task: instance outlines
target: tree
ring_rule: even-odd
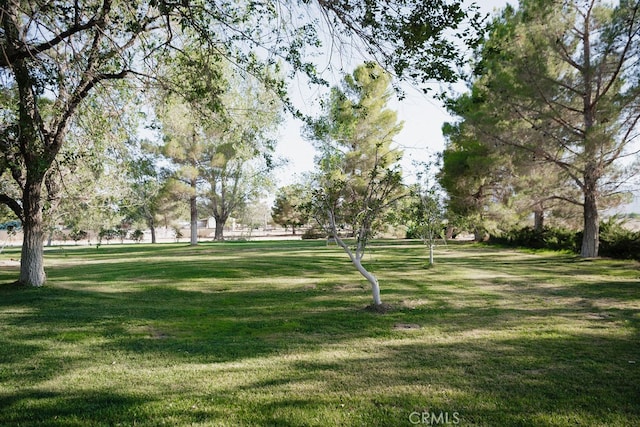
[[[445,240],[445,211],[440,189],[434,184],[430,182],[429,173],[429,166],[425,165],[425,172],[418,174],[419,182],[412,186],[408,203],[404,208],[401,216],[408,227],[407,234],[421,239],[425,245],[429,246],[429,266],[434,266],[434,248],[438,239]]]
[[[24,229],[19,283],[40,286],[45,282],[43,259],[43,187],[47,178],[52,178],[51,168],[65,143],[70,122],[92,93],[109,93],[113,88],[112,82],[134,77],[152,76],[158,60],[174,48],[182,48],[185,35],[196,37],[201,48],[231,58],[238,66],[253,72],[274,63],[276,58],[284,58],[293,73],[304,73],[314,82],[322,82],[313,63],[307,60],[306,49],[320,46],[314,18],[309,23],[296,21],[303,9],[313,8],[310,3],[283,0],[277,3],[248,1],[226,2],[195,0],[181,2],[162,0],[111,0],[65,1],[9,0],[0,4],[0,65],[2,96],[11,93],[18,102],[1,102],[3,121],[0,127],[0,174],[11,176],[21,190],[18,195],[0,193],[0,202],[8,206],[22,221]],[[435,78],[451,80],[457,75],[449,65],[459,57],[452,41],[458,34],[467,39],[469,34],[466,28],[458,28],[466,15],[458,1],[436,0],[426,3],[421,0],[396,0],[392,3],[377,1],[370,2],[350,1],[313,3],[335,29],[335,34],[351,34],[361,40],[365,50],[398,75],[426,81]],[[43,113],[44,103],[49,103],[50,114]]]
[[[2,157],[0,157],[0,173],[9,172],[21,190],[18,197],[0,193],[0,201],[8,205],[22,221],[24,233],[19,282],[38,286],[46,282],[42,258],[43,246],[43,187],[47,180],[53,180],[52,167],[65,142],[70,123],[83,102],[98,87],[106,87],[109,81],[123,79],[138,58],[127,54],[138,41],[141,34],[149,31],[161,17],[157,9],[135,4],[106,0],[102,2],[87,2],[83,7],[77,2],[29,2],[7,1],[2,4],[0,24],[2,29],[0,68],[3,78],[3,88],[13,92],[18,101],[14,106],[3,105],[4,122],[1,131]]]
[[[197,228],[198,215],[197,200],[204,193],[203,185],[205,181],[202,173],[203,165],[211,161],[209,148],[206,141],[201,134],[198,118],[188,104],[184,102],[178,97],[165,95],[165,101],[160,109],[156,112],[162,124],[163,145],[161,149],[162,155],[172,162],[175,168],[172,178],[176,182],[172,187],[176,196],[187,199],[189,204],[190,218],[190,245],[197,245],[198,241]]]
[[[486,234],[493,229],[491,223],[495,221],[494,214],[495,210],[491,208],[492,204],[501,199],[500,192],[507,188],[504,181],[504,167],[509,158],[497,154],[494,148],[478,141],[474,135],[469,135],[466,121],[456,126],[445,124],[443,130],[447,143],[442,155],[442,166],[437,176],[439,184],[446,192],[448,197],[447,206],[449,212],[448,216],[454,218],[464,218],[467,226],[473,231],[475,240],[480,241],[484,239]]]
[[[622,160],[636,154],[633,150],[640,114],[640,71],[637,59],[640,46],[640,2],[622,0],[615,7],[606,2],[595,0],[582,2],[534,1],[522,0],[518,10],[508,7],[494,23],[489,37],[483,45],[471,96],[484,113],[476,114],[468,110],[457,110],[484,142],[526,152],[533,159],[553,165],[564,182],[570,182],[579,192],[579,197],[561,193],[555,197],[580,206],[583,214],[583,237],[580,256],[593,257],[598,256],[599,236],[599,209],[609,203],[608,197],[617,195],[638,169],[622,164]]]
[[[214,216],[216,224],[214,240],[223,240],[225,223],[231,215],[239,213],[247,203],[258,201],[263,191],[269,189],[272,184],[270,174],[273,168],[277,166],[277,160],[273,158],[275,147],[273,133],[281,122],[282,103],[272,92],[264,87],[258,79],[245,73],[229,71],[225,77],[227,82],[220,95],[222,106],[218,112],[212,111],[204,119],[203,136],[210,152],[210,161],[202,165],[202,173],[209,187],[206,197],[208,210]],[[277,81],[276,77],[266,76],[263,80]]]
[[[304,208],[308,204],[310,195],[308,188],[302,184],[293,184],[281,188],[277,191],[275,200],[271,210],[271,215],[275,223],[281,225],[286,229],[291,226],[292,234],[296,235],[296,228],[300,227],[308,223],[309,219],[309,215],[308,210]]]
[[[159,170],[157,166],[158,160],[153,150],[145,149],[146,142],[137,147],[141,152],[138,156],[131,156],[127,163],[127,172],[130,188],[130,195],[126,197],[121,208],[127,222],[143,222],[151,234],[151,243],[157,243],[156,228],[166,214],[175,210],[174,205],[171,201],[171,185],[169,181],[170,177],[167,171]]]
[[[371,284],[374,307],[381,308],[380,288],[376,277],[363,266],[362,261],[368,243],[381,225],[382,216],[404,193],[401,172],[397,164],[401,157],[401,151],[392,147],[393,139],[401,130],[402,124],[397,122],[397,114],[385,107],[390,98],[390,76],[377,65],[369,63],[360,66],[350,75],[345,76],[342,87],[333,87],[323,114],[309,129],[309,136],[313,138],[321,152],[318,159],[318,174],[311,202],[315,218],[346,253],[356,268]],[[348,244],[341,232],[346,226],[356,239],[352,247]]]
[[[457,99],[455,105],[450,107],[454,111],[462,112],[465,119],[457,124],[445,124],[442,129],[447,142],[441,156],[442,167],[437,175],[438,181],[448,195],[447,206],[450,218],[464,219],[465,225],[474,232],[475,239],[479,241],[491,235],[502,233],[529,221],[533,211],[535,230],[542,230],[545,219],[561,221],[558,208],[562,206],[564,199],[575,196],[575,191],[564,175],[556,173],[552,165],[534,158],[528,153],[521,150],[514,150],[511,146],[492,143],[491,137],[476,133],[478,128],[474,123],[484,123],[487,119],[481,103],[474,102],[473,96],[462,96]]]
[[[214,60],[194,53],[185,57],[183,51],[168,61],[167,76],[173,84],[169,87],[161,87],[156,102],[156,114],[161,124],[160,129],[164,140],[163,153],[177,168],[175,176],[186,185],[191,209],[191,226],[192,244],[197,244],[197,220],[198,204],[216,220],[215,239],[222,241],[225,222],[232,214],[240,211],[249,200],[258,198],[261,192],[270,186],[269,174],[274,165],[273,154],[275,143],[271,135],[279,123],[282,105],[276,94],[261,82],[267,81],[277,86],[279,79],[267,75],[258,77],[234,69],[227,59],[219,58]],[[253,73],[272,73],[268,67]]]

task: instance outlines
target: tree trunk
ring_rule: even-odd
[[[434,246],[436,245],[430,244],[429,247],[429,265],[432,266],[434,265]]]
[[[156,235],[156,231],[155,226],[153,223],[150,225],[151,239],[151,243],[154,244],[157,242]]]
[[[194,246],[198,244],[197,225],[197,211],[195,189],[195,184],[193,182],[192,187],[194,190],[194,195],[190,197],[190,245]]]
[[[19,283],[25,285],[37,287],[43,286],[46,280],[43,257],[43,240],[44,242],[42,211],[41,192],[42,184],[38,182],[28,182],[24,189],[23,198],[23,239]]]
[[[214,216],[216,222],[215,225],[215,229],[214,240],[218,241],[219,240],[224,240],[224,224],[225,226],[226,219],[219,218]]]
[[[353,253],[346,243],[338,236],[335,230],[331,233],[335,241],[347,254],[354,265],[362,276],[368,280],[371,285],[374,305],[379,307],[382,303],[381,301],[380,290],[379,284],[377,279],[372,273],[368,272],[362,264],[361,259]]]
[[[538,233],[542,233],[544,226],[545,214],[544,210],[541,205],[542,204],[537,204],[534,209],[534,231]]]
[[[371,273],[367,271],[362,264],[360,259],[353,257],[352,261],[361,275],[367,279],[371,285],[374,305],[379,306],[383,303],[381,303],[380,289],[378,281],[376,277]]]
[[[583,214],[584,220],[583,237],[581,249],[581,257],[588,258],[593,258],[598,256],[599,246],[599,216],[597,202],[597,196],[594,185],[586,185],[584,193],[584,207]]]

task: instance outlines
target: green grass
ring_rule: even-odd
[[[470,245],[452,245],[437,249],[435,268],[424,269],[429,253],[424,246],[410,242],[378,242],[364,260],[381,281],[383,301],[395,308],[384,315],[365,310],[371,299],[369,288],[339,249],[317,241],[206,243],[194,248],[181,244],[51,248],[45,255],[49,283],[42,289],[19,288],[8,284],[17,278],[17,267],[0,268],[0,349],[0,425],[43,426],[139,425],[284,426],[411,426],[411,421],[448,422],[469,426],[640,426],[640,264],[607,260],[582,260],[571,255],[547,252],[529,253]],[[0,262],[19,257],[17,249],[4,248]]]

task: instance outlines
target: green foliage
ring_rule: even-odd
[[[377,61],[394,74],[409,78],[422,87],[428,82],[435,80],[455,82],[464,59],[455,40],[461,40],[467,46],[474,46],[477,42],[483,18],[477,11],[477,7],[473,5],[465,9],[461,1],[434,0],[427,2],[420,0],[397,0],[384,2],[370,1],[347,0],[341,1],[324,2],[324,6],[335,15],[330,17],[332,26],[343,26],[364,41],[362,48],[375,57]]]
[[[496,236],[492,236],[490,242],[516,247],[521,247],[539,249],[564,250],[574,253],[579,251],[580,235],[574,231],[558,228],[545,227],[541,230],[536,230],[532,227],[525,227],[506,231]]]
[[[309,212],[307,208],[311,198],[310,191],[304,184],[295,184],[280,188],[276,194],[274,205],[271,210],[271,215],[274,222],[286,228],[291,227],[294,235],[295,229],[307,223],[310,218]]]
[[[314,214],[319,223],[332,233],[336,233],[339,227],[348,227],[356,237],[357,245],[365,245],[379,228],[384,214],[398,198],[404,195],[401,172],[397,164],[402,155],[401,151],[392,146],[394,137],[401,131],[402,123],[397,123],[397,114],[385,107],[391,96],[389,75],[377,65],[369,63],[358,67],[351,76],[345,77],[342,87],[334,87],[325,106],[325,114],[307,129],[309,136],[314,139],[320,153],[317,159],[319,172],[312,200]]]
[[[309,228],[302,234],[301,238],[304,240],[311,240],[325,238],[327,235],[326,231],[321,228],[315,226]]]
[[[106,240],[108,244],[111,240],[118,238],[121,234],[117,229],[107,229],[101,228],[98,234],[98,245],[100,245],[102,241],[102,240]]]
[[[491,242],[508,246],[540,249],[561,250],[579,253],[583,235],[581,231],[577,232],[561,228],[544,227],[540,232],[530,227],[509,230],[491,238]],[[600,233],[601,239],[600,255],[617,259],[633,259],[640,260],[640,232],[629,230],[617,218],[613,217],[600,223]]]
[[[69,237],[77,244],[78,241],[86,239],[90,236],[88,234],[85,230],[74,229],[69,233]]]
[[[450,110],[461,117],[455,142],[477,142],[501,161],[477,175],[471,170],[449,168],[453,181],[480,205],[479,211],[491,203],[508,201],[505,206],[530,206],[538,213],[555,211],[561,202],[582,206],[585,219],[581,255],[587,257],[598,256],[598,212],[619,202],[620,183],[628,181],[638,172],[640,164],[625,165],[622,160],[633,153],[635,141],[635,127],[640,117],[638,67],[636,47],[640,41],[640,5],[636,2],[613,3],[597,0],[582,2],[565,2],[521,0],[518,8],[508,7],[492,22],[488,36],[482,45],[470,84],[471,92],[449,102]],[[449,161],[465,166],[465,159],[452,157]],[[452,193],[452,201],[458,203],[457,194]],[[519,203],[518,198],[528,199],[529,203]]]
[[[410,189],[409,201],[405,201],[404,205],[401,209],[401,215],[403,222],[407,227],[406,238],[417,238],[422,240],[424,244],[428,245],[430,249],[430,266],[433,262],[433,250],[436,240],[440,239],[444,241],[446,238],[446,228],[448,223],[445,219],[445,207],[440,187],[436,184],[432,183],[431,170],[432,164],[423,164],[424,170],[418,174],[419,182]]]
[[[144,232],[142,230],[138,229],[137,229],[130,233],[130,238],[137,243],[139,243],[143,240],[144,236]]]
[[[618,259],[631,259],[640,260],[640,231],[633,231],[624,227],[622,222],[614,217],[600,223],[600,255]]]

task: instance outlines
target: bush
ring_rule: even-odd
[[[492,237],[491,243],[501,244],[506,246],[556,250],[566,250],[576,253],[580,251],[583,233],[559,228],[544,228],[540,233],[529,227],[506,231],[501,236]],[[623,227],[621,223],[613,219],[600,223],[600,240],[599,255],[619,259],[633,259],[640,260],[640,232],[634,232]]]
[[[101,243],[103,239],[107,241],[108,244],[111,240],[112,240],[118,237],[119,235],[118,231],[113,229],[101,229],[98,235],[99,244]]]
[[[77,244],[78,241],[89,238],[88,237],[88,233],[87,232],[83,230],[74,229],[69,233],[69,237]]]
[[[134,242],[139,243],[143,240],[144,236],[144,232],[142,230],[138,229],[134,230],[136,231],[131,232],[130,236],[131,240],[136,241]]]
[[[600,244],[599,255],[619,259],[633,259],[640,260],[640,232],[635,232],[631,230],[624,228],[621,223],[612,218],[608,221],[600,223]]]
[[[319,228],[315,227],[312,227],[308,229],[302,234],[301,238],[306,240],[309,239],[316,239],[325,238],[328,234]]]
[[[576,252],[579,246],[579,241],[575,232],[560,228],[556,228],[544,227],[542,231],[537,231],[531,227],[526,227],[518,229],[513,229],[506,232],[499,236],[491,237],[491,242],[516,247],[524,247],[538,249],[565,250]]]

